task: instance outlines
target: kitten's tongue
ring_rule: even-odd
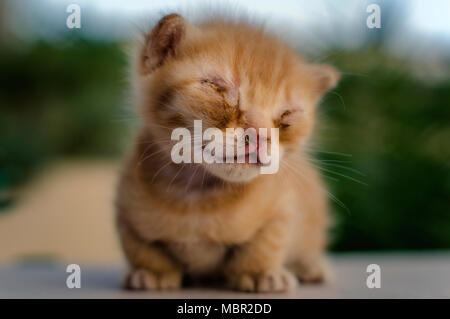
[[[257,154],[258,152],[258,143],[254,143],[250,144],[247,144],[246,147],[246,154],[255,153]]]
[[[250,162],[249,161],[250,154],[254,154],[257,160],[257,163],[260,163],[259,153],[259,149],[261,148],[260,142],[261,144],[261,138],[258,134],[257,139],[257,143],[251,143],[246,145],[246,162]]]

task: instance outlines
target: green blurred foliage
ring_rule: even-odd
[[[326,177],[332,192],[347,208],[334,203],[336,223],[332,248],[338,250],[411,249],[450,248],[450,78],[433,84],[424,82],[412,76],[411,71],[414,66],[405,61],[387,56],[377,47],[356,52],[337,52],[332,60],[343,72],[343,78],[338,88],[328,95],[321,105],[324,130],[319,130],[319,138],[324,137],[319,148],[344,154],[317,153],[317,158],[330,161],[322,163],[323,175],[338,178],[337,182]],[[354,178],[366,184],[358,183]]]
[[[315,150],[316,158],[331,192],[343,205],[331,200],[336,222],[333,231],[333,250],[411,249],[450,248],[450,79],[433,84],[417,79],[410,74],[411,66],[405,61],[388,56],[376,47],[355,52],[335,51],[329,61],[343,71],[343,78],[339,86],[325,97],[320,107],[319,143]],[[125,108],[125,57],[118,44],[99,43],[78,39],[61,44],[38,43],[24,50],[2,49],[0,55],[0,191],[8,190],[28,180],[40,165],[60,156],[102,156],[113,157],[119,155],[132,122]]]
[[[111,44],[88,42],[81,39],[73,39],[62,44],[39,43],[25,48],[1,48],[0,57],[0,191],[13,187],[27,180],[40,165],[58,156],[73,156],[84,155],[107,156],[120,154],[121,141],[126,133],[126,122],[121,120],[126,112],[124,107],[124,55],[117,44]]]

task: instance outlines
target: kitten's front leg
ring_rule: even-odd
[[[285,220],[273,220],[268,223],[248,242],[236,248],[228,262],[226,263],[224,271],[227,279],[232,288],[243,291],[252,292],[285,292],[293,289],[297,287],[297,280],[283,265],[285,258],[288,226]]]
[[[131,268],[125,277],[123,283],[124,288],[135,290],[154,290],[175,289],[181,287],[182,274],[181,267],[165,252],[163,248],[153,243],[147,243],[138,238],[123,225],[119,225],[119,230],[125,254],[131,266]]]

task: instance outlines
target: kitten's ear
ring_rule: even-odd
[[[153,29],[150,33],[145,36],[145,43],[141,57],[141,62],[143,73],[150,73],[163,64],[165,60],[176,55],[179,45],[184,38],[186,33],[186,30],[188,26],[184,19],[179,14],[171,14],[163,17]]]
[[[340,73],[332,66],[324,64],[310,64],[309,67],[309,71],[311,75],[314,80],[315,84],[316,93],[321,96],[329,90],[336,86],[340,78]]]

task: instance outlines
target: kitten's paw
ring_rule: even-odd
[[[297,277],[301,282],[310,283],[320,283],[332,280],[332,275],[331,268],[328,262],[325,258],[321,258],[313,260],[304,260],[298,261],[292,264],[288,267]]]
[[[161,290],[176,289],[181,286],[181,281],[182,277],[181,273],[177,272],[170,272],[157,274],[147,270],[143,269],[131,269],[128,273],[124,278],[123,287],[130,290]]]
[[[281,270],[256,274],[244,273],[229,275],[228,278],[231,288],[242,291],[249,292],[285,292],[293,290],[297,287],[297,281],[295,277],[288,271],[282,268]]]

